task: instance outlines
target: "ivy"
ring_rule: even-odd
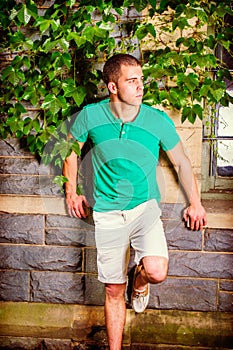
[[[216,102],[227,105],[232,98],[226,92],[225,78],[231,79],[231,73],[215,55],[216,48],[222,45],[230,54],[232,28],[225,25],[224,18],[228,15],[232,16],[231,1],[180,0],[172,1],[163,0],[159,2],[155,0],[109,0],[53,1],[49,6],[39,7],[44,1],[28,0],[21,1],[9,0],[2,0],[0,5],[1,37],[0,47],[3,66],[1,73],[1,95],[0,99],[1,111],[0,133],[1,138],[14,137],[25,140],[30,151],[41,156],[46,164],[52,163],[61,167],[63,160],[73,150],[79,153],[78,145],[65,140],[71,117],[86,104],[97,100],[100,92],[104,96],[106,92],[103,84],[101,70],[104,59],[116,52],[132,52],[140,45],[145,81],[145,91],[144,102],[150,105],[161,104],[169,108],[175,108],[181,111],[181,119],[194,123],[197,118],[204,119],[203,98],[214,111]],[[123,18],[124,10],[133,8],[139,13],[133,18]],[[114,32],[117,28],[122,34],[122,40],[116,40]],[[209,34],[206,30],[207,26],[211,29]]]

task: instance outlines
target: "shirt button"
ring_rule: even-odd
[[[125,133],[125,131],[122,131],[122,135],[126,134]]]

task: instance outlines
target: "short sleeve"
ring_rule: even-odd
[[[73,124],[71,127],[70,132],[75,139],[81,142],[85,142],[87,140],[88,136],[87,117],[87,113],[86,109],[81,110],[76,116]]]
[[[168,116],[165,112],[161,112],[163,117],[163,125],[161,137],[160,142],[161,142],[161,146],[164,151],[168,151],[175,147],[179,142],[180,140],[180,138],[176,130],[175,126],[173,122]]]

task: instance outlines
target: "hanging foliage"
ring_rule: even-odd
[[[105,92],[101,73],[102,65],[106,58],[116,52],[133,52],[140,44],[145,81],[145,91],[144,102],[151,105],[159,104],[180,110],[182,121],[188,120],[193,124],[197,118],[204,118],[203,98],[214,108],[215,103],[229,104],[230,98],[226,91],[225,78],[231,79],[230,72],[215,55],[216,48],[220,45],[230,53],[231,37],[231,28],[225,25],[225,16],[232,16],[231,1],[194,0],[186,1],[126,0],[122,1],[84,0],[77,2],[73,0],[48,2],[28,0],[24,1],[2,0],[0,5],[1,37],[0,49],[2,66],[1,75],[1,117],[0,132],[1,138],[14,137],[24,140],[32,153],[42,155],[46,144],[53,138],[53,145],[43,157],[46,164],[53,161],[60,166],[72,149],[79,153],[77,144],[66,140],[67,129],[71,116],[86,104],[99,99]],[[136,9],[136,16],[126,18],[124,11]],[[114,36],[115,31],[122,33],[122,40],[117,40]]]

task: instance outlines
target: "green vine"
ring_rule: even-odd
[[[226,92],[225,78],[231,79],[231,73],[215,55],[216,48],[220,45],[231,54],[231,28],[225,24],[224,19],[227,15],[232,16],[231,1],[193,0],[189,1],[123,0],[125,1],[82,0],[78,2],[74,0],[56,0],[49,6],[43,6],[44,1],[28,0],[24,1],[2,0],[0,5],[1,39],[0,43],[2,68],[1,73],[1,117],[0,132],[1,138],[16,137],[25,141],[30,151],[43,157],[46,164],[52,162],[61,167],[63,161],[72,149],[79,153],[77,144],[65,140],[68,125],[63,121],[71,122],[71,116],[86,104],[96,100],[106,93],[102,80],[101,70],[103,61],[114,52],[132,52],[140,45],[145,78],[145,93],[144,102],[151,105],[159,104],[180,110],[182,121],[188,120],[193,124],[197,118],[203,119],[205,115],[203,99],[214,109],[217,102],[227,106],[232,99]],[[134,17],[124,17],[124,10],[134,8],[138,11]],[[122,35],[121,41],[117,40],[114,35],[116,28]],[[49,151],[44,152],[45,147],[53,139],[52,147],[48,147]],[[207,34],[207,26],[213,31]]]

